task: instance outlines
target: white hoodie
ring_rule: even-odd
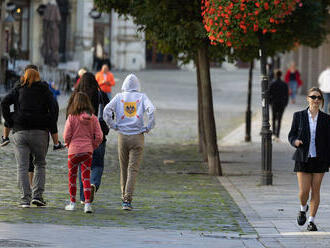
[[[149,99],[145,94],[140,92],[140,84],[138,78],[133,74],[129,74],[126,78],[123,83],[122,88],[122,93],[118,93],[106,106],[103,113],[103,117],[106,122],[111,129],[117,130],[121,133],[125,135],[131,135],[140,134],[145,132],[149,132],[155,125],[155,121],[154,114],[155,108]],[[143,118],[145,111],[148,117],[148,122],[147,126],[144,126]],[[115,121],[112,117],[114,113]]]
[[[328,68],[322,72],[319,77],[318,80],[319,85],[322,92],[326,93],[330,93],[330,68]]]

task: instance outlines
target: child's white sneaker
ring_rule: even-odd
[[[74,202],[70,202],[69,204],[65,206],[65,210],[72,211],[74,211],[76,206],[76,203]]]
[[[93,211],[90,203],[85,203],[84,208],[84,213],[92,213]]]

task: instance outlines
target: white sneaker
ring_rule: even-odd
[[[76,206],[75,202],[69,202],[71,203],[65,206],[65,210],[72,211],[74,211]]]
[[[84,213],[92,213],[93,211],[90,203],[85,203],[84,208]]]

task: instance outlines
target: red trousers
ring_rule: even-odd
[[[78,167],[80,165],[81,172],[81,176],[83,184],[84,191],[85,203],[90,203],[91,188],[90,183],[90,175],[92,159],[92,153],[81,153],[77,154],[74,154],[68,155],[68,165],[69,173],[68,171],[69,185],[70,201],[72,202],[76,202],[76,197],[77,185],[76,183]]]

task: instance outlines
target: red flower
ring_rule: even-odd
[[[258,28],[258,24],[255,23],[253,26],[253,28],[254,32],[258,31],[259,27]]]
[[[268,2],[265,2],[264,5],[264,9],[267,10],[269,9],[269,5]]]

